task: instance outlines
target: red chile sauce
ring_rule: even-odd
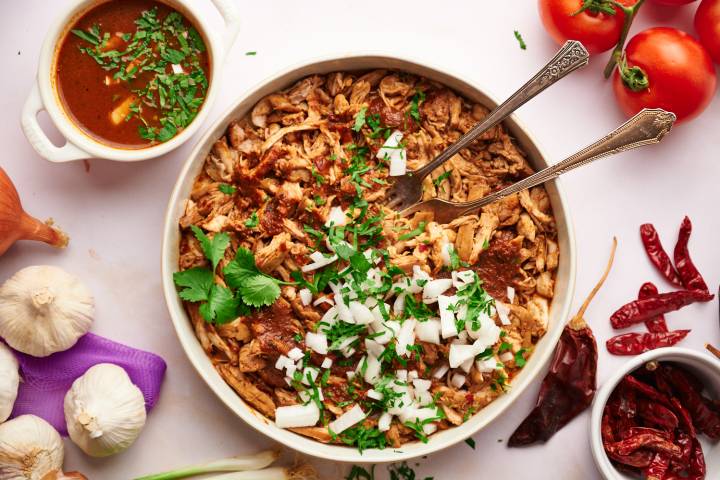
[[[101,40],[97,48],[102,53],[109,51],[127,52],[139,27],[136,23],[144,13],[155,10],[160,26],[170,14],[180,15],[182,24],[187,32],[183,38],[191,38],[190,49],[183,60],[177,63],[183,67],[183,76],[191,77],[196,72],[209,81],[209,59],[205,43],[187,18],[167,5],[153,0],[112,0],[95,6],[85,13],[69,28],[56,53],[55,68],[55,83],[58,95],[67,114],[80,129],[97,141],[115,147],[130,149],[144,148],[172,138],[191,122],[204,101],[206,89],[193,78],[190,83],[197,85],[195,94],[184,89],[185,100],[194,99],[198,106],[190,109],[188,115],[178,120],[170,113],[174,124],[159,136],[164,125],[161,120],[168,117],[170,110],[163,110],[151,104],[159,104],[158,91],[150,102],[143,101],[137,91],[145,88],[158,74],[173,75],[172,62],[160,55],[160,41],[152,41],[149,45],[151,53],[138,56],[137,62],[145,61],[144,65],[156,64],[160,71],[138,71],[126,80],[114,78],[114,74],[122,70],[129,73],[135,66],[130,55],[117,57],[118,68],[105,70],[90,54],[80,49],[96,49],[95,45],[71,31],[92,32],[92,28],[97,25]],[[161,30],[165,34],[163,45],[181,53],[183,47],[171,31]],[[140,105],[142,120],[137,113],[128,118],[130,105]],[[140,130],[149,128],[151,133],[142,134]],[[106,32],[110,36],[106,39],[102,38]],[[116,112],[114,122],[112,112]]]

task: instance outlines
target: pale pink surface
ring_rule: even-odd
[[[20,110],[34,78],[38,52],[46,27],[71,0],[26,0],[2,5],[0,54],[3,62],[0,143],[4,149],[1,163],[16,183],[28,211],[39,216],[53,216],[72,238],[65,252],[55,252],[42,245],[18,244],[0,260],[0,280],[26,265],[47,263],[61,266],[85,279],[98,300],[95,333],[160,354],[169,364],[161,398],[137,444],[118,457],[100,461],[89,459],[68,443],[66,465],[93,478],[120,480],[181,465],[252,451],[270,444],[222,406],[192,369],[175,338],[162,296],[159,274],[161,224],[174,179],[192,146],[188,144],[166,157],[137,164],[120,164],[94,159],[88,174],[81,163],[54,165],[39,158],[24,139],[19,126]],[[511,93],[553,55],[557,48],[541,29],[534,0],[438,2],[325,0],[306,3],[275,0],[262,2],[241,2],[242,30],[227,64],[211,119],[217,118],[232,100],[270,74],[300,60],[345,51],[373,51],[404,54],[470,78],[500,99]],[[642,282],[650,279],[667,288],[648,262],[639,243],[638,226],[652,221],[671,250],[681,218],[687,213],[695,223],[690,252],[713,290],[720,279],[718,194],[720,137],[717,132],[720,104],[717,100],[700,118],[673,131],[660,146],[626,154],[568,174],[563,182],[576,228],[578,252],[578,297],[585,295],[602,270],[613,234],[619,239],[615,269],[586,316],[600,343],[600,383],[627,359],[606,354],[603,343],[614,334],[607,320],[616,307],[633,298]],[[420,461],[419,478],[434,476],[436,480],[467,480],[479,478],[598,479],[588,446],[587,412],[574,421],[544,446],[508,451],[504,442],[534,403],[538,386],[529,388],[505,416],[476,437],[476,451],[463,444]],[[614,104],[612,90],[600,74],[606,58],[595,58],[585,70],[576,73],[519,110],[519,116],[553,160],[558,160],[602,136],[625,120]],[[668,315],[669,327],[694,329],[681,346],[700,349],[707,340],[720,345],[716,301]],[[675,12],[648,3],[633,32],[655,24],[674,24],[691,32],[694,3]],[[512,32],[520,30],[529,47],[520,51]],[[202,0],[208,13],[217,17],[208,0]],[[245,56],[245,51],[257,51],[257,56]]]

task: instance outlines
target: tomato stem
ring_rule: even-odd
[[[618,42],[610,57],[609,61],[604,70],[604,74],[605,78],[609,78],[620,59],[632,24],[640,8],[645,0],[639,0],[633,5],[628,7],[616,1],[612,1],[615,7],[622,10],[625,15],[624,21],[620,37]]]
[[[612,0],[583,0],[582,6],[575,12],[570,15],[575,16],[585,11],[588,11],[595,14],[604,13],[610,15],[615,15],[616,11],[613,5],[614,1]]]
[[[638,66],[628,67],[626,60],[625,55],[619,54],[620,58],[616,60],[619,70],[620,77],[625,85],[633,91],[638,92],[647,89],[649,85],[649,80],[647,75],[643,69]]]

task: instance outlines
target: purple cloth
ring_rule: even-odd
[[[143,393],[147,411],[154,406],[158,399],[166,367],[165,361],[157,355],[125,346],[96,335],[88,333],[79,340],[73,348],[63,352],[59,352],[44,358],[38,358],[15,351],[20,365],[21,381],[17,399],[12,414],[12,418],[24,414],[33,414],[46,420],[64,436],[68,436],[63,407],[64,397],[74,381],[94,365],[101,363],[112,363],[125,369],[132,381]]]

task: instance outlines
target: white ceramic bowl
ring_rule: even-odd
[[[205,101],[193,122],[169,141],[144,149],[125,149],[112,147],[96,140],[82,131],[67,114],[58,96],[55,81],[54,63],[59,44],[65,33],[77,19],[94,6],[108,0],[76,0],[64,15],[60,15],[49,29],[41,50],[36,81],[22,111],[21,124],[26,137],[38,154],[53,162],[63,162],[91,158],[104,158],[119,161],[139,161],[163,155],[178,147],[196,132],[208,114],[217,92],[221,65],[239,30],[239,12],[232,0],[211,0],[220,13],[225,23],[224,32],[213,30],[205,17],[199,14],[197,0],[160,0],[182,13],[196,26],[205,40],[210,60],[210,81]],[[40,127],[36,116],[43,110],[47,111],[51,119],[67,141],[64,146],[58,147],[51,142]]]
[[[601,424],[603,412],[609,397],[626,374],[636,370],[644,364],[651,361],[674,362],[679,364],[696,374],[704,383],[711,394],[717,399],[720,394],[720,361],[706,352],[699,352],[684,348],[670,347],[650,351],[633,358],[624,365],[607,380],[596,394],[592,408],[590,423],[590,440],[593,457],[600,472],[606,480],[635,480],[635,478],[618,471],[612,464],[604,451],[601,435]],[[711,443],[706,436],[699,434],[707,466],[707,479],[715,479],[720,478],[720,443]]]
[[[354,448],[335,445],[326,445],[275,426],[273,422],[251,408],[229,387],[215,370],[199,343],[173,284],[172,275],[178,268],[179,219],[183,213],[184,203],[212,145],[225,131],[230,122],[245,115],[262,97],[288,86],[309,74],[380,68],[401,70],[424,76],[449,86],[468,98],[490,107],[496,106],[497,102],[472,83],[455,76],[410,60],[371,54],[358,54],[334,58],[317,60],[294,67],[274,76],[242,95],[206,133],[195,148],[183,168],[171,195],[165,221],[162,250],[162,276],[164,292],[175,330],[192,364],[217,396],[234,412],[256,430],[289,447],[309,455],[344,462],[391,462],[429,454],[460,442],[486,426],[505,411],[537,375],[542,372],[553,351],[568,316],[574,289],[575,273],[575,246],[574,235],[564,197],[556,180],[547,185],[559,232],[560,261],[556,284],[556,295],[551,308],[548,332],[539,342],[530,360],[513,382],[510,391],[479,412],[463,425],[432,435],[427,443],[418,442],[405,445],[400,449],[366,450],[361,454]],[[545,158],[531,137],[515,118],[509,118],[505,124],[527,154],[536,170],[547,166]]]

